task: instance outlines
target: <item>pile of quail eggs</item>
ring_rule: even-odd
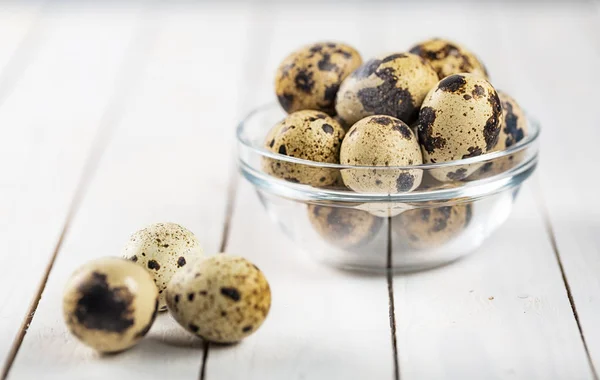
[[[320,163],[345,165],[342,170],[320,165],[302,164],[270,157],[263,159],[262,168],[268,174],[290,182],[322,188],[340,187],[359,193],[393,194],[444,187],[454,182],[480,179],[506,171],[518,163],[518,154],[485,163],[465,163],[425,170],[411,166],[461,160],[508,148],[523,139],[527,133],[527,121],[520,106],[508,94],[496,90],[490,82],[485,66],[471,51],[457,43],[438,38],[420,42],[406,52],[381,55],[364,62],[357,50],[343,43],[321,42],[305,46],[287,56],[279,66],[275,78],[275,89],[280,105],[289,114],[268,132],[263,147],[272,153]],[[377,217],[397,217],[394,229],[407,245],[421,248],[439,245],[451,238],[469,223],[473,205],[460,204],[443,207],[411,210],[387,210],[347,208],[311,205],[308,209],[309,220],[324,239],[344,248],[364,244],[381,224]]]
[[[68,328],[80,341],[100,352],[119,352],[131,347],[140,341],[149,331],[159,311],[169,310],[174,320],[186,330],[207,341],[222,343],[236,342],[255,332],[262,324],[269,312],[271,301],[270,287],[263,273],[253,264],[244,258],[223,254],[205,257],[200,244],[192,232],[176,223],[156,223],[133,234],[123,250],[121,258],[111,257],[91,261],[75,271],[69,280],[63,298],[63,315]]]

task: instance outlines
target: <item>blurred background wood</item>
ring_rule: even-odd
[[[597,112],[600,58],[600,2],[548,3],[491,2],[479,4],[357,2],[302,5],[286,3],[109,3],[39,2],[0,4],[0,175],[0,259],[5,269],[0,279],[0,354],[11,379],[42,378],[199,378],[213,379],[316,378],[395,378],[395,362],[403,379],[484,378],[594,379],[600,362],[600,299],[599,205],[595,198],[600,117]],[[318,40],[343,40],[357,47],[365,58],[385,51],[404,50],[418,40],[440,35],[466,44],[486,62],[495,86],[510,93],[542,122],[542,157],[537,176],[525,187],[509,221],[475,255],[436,271],[393,277],[397,352],[393,350],[386,278],[352,275],[319,266],[301,256],[267,219],[249,185],[236,177],[233,158],[233,127],[247,110],[273,100],[272,76],[281,58],[300,45]],[[85,261],[98,256],[117,255],[130,233],[146,224],[170,219],[192,228],[209,253],[224,247],[230,252],[246,256],[263,268],[273,287],[274,307],[263,329],[240,344],[229,347],[205,347],[176,326],[168,315],[161,315],[149,335],[139,346],[118,356],[100,357],[75,341],[67,332],[61,318],[61,292],[69,274]]]

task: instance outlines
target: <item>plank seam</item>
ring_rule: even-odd
[[[237,169],[237,162],[234,158],[234,164],[231,173],[227,195],[224,224],[219,248],[222,253],[226,251],[229,240],[231,222],[233,217],[239,180],[239,175]],[[255,45],[266,46],[270,44],[271,33],[267,33],[265,39],[257,35],[262,34],[258,26],[266,25],[271,27],[270,18],[266,21],[262,20],[264,12],[259,8],[255,8],[250,30],[248,41],[248,48],[245,55],[249,57],[267,57],[266,51],[262,54],[258,52]],[[206,371],[210,348],[210,343],[206,342],[203,347],[204,352],[202,358],[199,374],[199,380],[206,380]],[[256,59],[250,64],[244,66],[245,69],[242,78],[254,78],[256,70],[261,68],[260,60]],[[255,100],[255,98],[245,93],[247,91],[241,91],[240,101],[245,105],[246,101],[249,99]],[[247,83],[245,87],[251,87]],[[239,106],[240,110],[245,107]]]
[[[123,115],[124,107],[132,89],[137,85],[136,81],[142,71],[135,63],[142,63],[142,57],[149,53],[157,35],[156,30],[149,32],[144,28],[143,16],[137,31],[129,46],[128,51],[135,51],[134,47],[140,45],[144,47],[134,55],[133,60],[127,53],[121,63],[121,67],[116,77],[113,99],[107,106],[100,120],[91,150],[84,164],[81,175],[67,213],[60,236],[45,269],[42,279],[16,336],[3,369],[0,375],[0,379],[6,379],[8,375],[35,314],[45,288],[48,279],[66,236],[71,226],[72,221],[77,212],[93,178],[103,155],[113,135],[118,121]]]
[[[396,330],[395,305],[394,302],[392,260],[392,234],[391,230],[392,224],[392,218],[388,216],[387,241],[387,261],[386,265],[387,269],[387,288],[389,300],[389,304],[388,308],[390,328],[391,337],[393,352],[394,376],[394,380],[400,380],[400,376],[397,341]]]
[[[33,55],[39,48],[44,23],[43,20],[51,3],[51,0],[47,0],[42,3],[35,19],[11,56],[2,71],[0,79],[0,107],[4,104],[5,100],[9,97],[24,73],[33,60]]]
[[[550,219],[550,215],[547,207],[540,182],[538,178],[535,182],[538,189],[538,205],[543,216],[545,228],[549,237],[552,248],[560,270],[562,279],[576,324],[579,331],[580,337],[583,344],[586,355],[594,380],[599,380],[598,373],[594,365],[583,330],[576,305],[568,279],[563,265],[554,230]]]

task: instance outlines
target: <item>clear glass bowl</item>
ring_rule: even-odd
[[[528,119],[528,134],[524,139],[507,149],[457,161],[406,167],[383,167],[351,166],[319,163],[295,158],[267,151],[263,146],[268,131],[286,115],[276,103],[257,108],[241,123],[237,130],[239,166],[244,177],[252,183],[269,215],[297,245],[316,259],[340,268],[370,271],[392,270],[399,272],[422,270],[446,264],[476,250],[508,217],[522,182],[536,169],[540,126],[532,120]],[[355,192],[344,185],[342,177],[378,181],[380,192]],[[287,171],[311,173],[304,178],[315,178],[307,184],[292,182],[268,173],[283,173]],[[399,185],[409,177],[416,184],[420,183],[413,191],[405,192],[406,186]]]

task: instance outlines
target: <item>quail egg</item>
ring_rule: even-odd
[[[292,113],[274,127],[268,134],[265,141],[265,148],[272,152],[291,157],[325,163],[338,164],[340,148],[345,132],[341,125],[331,117],[320,111],[305,110]],[[321,187],[330,186],[336,183],[339,177],[339,171],[335,169],[312,166],[308,164],[299,164],[271,158],[264,158],[262,164],[263,170],[267,173],[290,182],[298,183]]]
[[[434,38],[420,43],[410,49],[411,53],[418,55],[428,61],[436,71],[440,79],[450,75],[461,73],[470,73],[482,76],[487,78],[488,74],[484,65],[473,53],[464,47],[456,43],[444,39]]]
[[[422,163],[422,156],[416,137],[411,129],[402,121],[393,117],[384,115],[367,116],[353,125],[343,140],[340,155],[340,163],[344,165],[363,166],[380,166],[384,167],[417,165]],[[375,193],[390,194],[411,191],[420,185],[422,174],[421,169],[387,169],[357,168],[355,169],[343,169],[341,173],[344,184],[352,190],[362,193]]]
[[[104,258],[89,262],[75,271],[67,283],[63,298],[63,315],[67,326],[71,333],[83,343],[101,352],[116,352],[124,350],[136,344],[149,330],[155,319],[158,306],[158,291],[149,273],[131,262],[120,258]]]
[[[411,123],[416,118],[420,106],[428,91],[435,86],[439,78],[429,63],[417,55],[406,53],[398,53],[375,58],[365,63],[344,80],[337,95],[336,102],[336,110],[339,116],[347,123],[351,125],[363,118],[370,115],[387,115],[395,117],[407,123]]]
[[[310,222],[319,235],[327,242],[341,248],[352,248],[361,246],[370,242],[380,229],[383,223],[382,219],[374,216],[367,212],[350,208],[324,206],[323,205],[308,205],[308,214]]]
[[[203,256],[203,250],[193,233],[178,224],[172,223],[156,223],[134,233],[122,251],[122,256],[127,259],[146,269],[153,277],[159,291],[159,311],[166,311],[165,289],[173,274],[192,262]]]
[[[289,113],[301,110],[320,110],[331,115],[335,115],[335,98],[341,83],[350,73],[360,66],[362,60],[359,54],[354,48],[342,43],[324,42],[306,46],[294,52],[284,59],[278,68],[275,80],[276,93],[281,106]]]
[[[449,241],[463,231],[470,222],[472,215],[472,204],[459,204],[461,205],[446,206],[431,208],[424,208],[408,210],[392,219],[392,228],[399,238],[401,243],[408,247],[416,249],[424,249],[437,247]]]
[[[177,273],[167,287],[167,304],[172,315],[179,324],[187,330],[208,341],[223,343],[232,343],[247,337],[259,328],[267,316],[271,302],[271,294],[269,285],[263,273],[253,264],[244,258],[221,254],[199,261],[185,270]]]
[[[522,140],[528,134],[528,126],[527,119],[523,111],[516,101],[507,94],[501,91],[497,91],[502,107],[503,116],[501,121],[499,137],[498,143],[494,149],[496,151],[502,151],[512,146]],[[507,157],[502,157],[486,163],[475,173],[468,179],[480,179],[489,177],[506,171],[513,167],[522,161],[524,157],[524,152],[518,152]]]
[[[418,125],[418,136],[425,163],[438,163],[474,157],[493,150],[498,141],[502,116],[502,110],[497,92],[487,80],[480,76],[463,73],[449,76],[441,80],[428,94],[424,101],[419,114]],[[442,182],[463,180],[479,168],[479,163],[448,168],[433,169],[430,174],[438,180]]]

